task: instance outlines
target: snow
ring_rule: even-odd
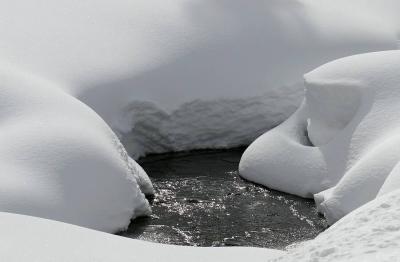
[[[396,190],[400,188],[400,163],[398,163],[389,174],[386,179],[379,191],[378,196],[381,196]]]
[[[327,1],[322,5],[312,1],[255,1],[250,5],[244,0],[224,0],[217,3],[213,1],[189,2],[180,9],[187,20],[182,32],[185,36],[167,40],[172,44],[159,46],[157,50],[169,53],[169,46],[179,46],[179,51],[143,73],[131,72],[126,76],[103,83],[90,83],[88,88],[76,90],[76,96],[96,110],[119,135],[132,155],[138,156],[153,152],[177,151],[190,149],[230,147],[247,144],[264,131],[272,128],[292,114],[300,103],[302,75],[317,66],[337,58],[352,54],[397,48],[397,37],[393,24],[387,9],[381,12],[374,6],[381,5],[377,0],[367,8],[364,0],[351,5],[343,1],[341,5]],[[355,16],[352,10],[355,6],[364,9],[363,14]],[[143,132],[144,128],[152,130],[151,134]],[[104,106],[105,97],[111,102]]]
[[[377,52],[353,56],[333,61],[305,75],[305,99],[302,105],[292,117],[280,126],[257,139],[245,152],[240,163],[240,172],[242,176],[252,181],[263,184],[272,188],[310,198],[314,195],[319,211],[323,213],[330,223],[334,223],[348,213],[375,198],[383,185],[382,194],[398,188],[398,171],[394,169],[400,159],[398,130],[400,121],[399,107],[400,92],[398,88],[400,81],[398,73],[400,69],[400,51]]]
[[[397,228],[389,217],[398,210],[389,204],[399,198],[393,193],[399,186],[399,89],[400,50],[354,56],[331,62],[305,75],[305,100],[301,105],[303,74],[336,58],[374,51],[397,49],[400,37],[399,0],[268,0],[255,0],[250,4],[245,0],[177,0],[168,2],[161,0],[58,0],[0,0],[0,180],[0,210],[56,220],[107,232],[114,232],[125,229],[132,218],[151,213],[144,195],[155,193],[144,170],[132,159],[148,153],[215,147],[229,147],[246,144],[265,131],[279,124],[300,107],[285,123],[258,138],[246,151],[240,164],[241,175],[250,180],[283,191],[315,199],[319,209],[331,224],[378,196],[383,197],[345,218],[310,244],[310,257],[339,257],[353,247],[352,254],[368,257],[366,239],[388,241]],[[60,253],[65,261],[148,259],[168,261],[224,259],[235,260],[251,259],[255,261],[274,256],[280,252],[260,249],[197,249],[144,243],[43,219],[2,213],[0,226],[1,258],[6,261],[37,260],[60,261]],[[335,237],[349,247],[324,249],[318,245]],[[353,244],[343,241],[348,228],[350,239],[363,240]],[[368,227],[376,228],[382,237],[368,231]],[[366,226],[356,231],[357,222]],[[370,219],[367,214],[375,218],[379,215],[386,219]],[[315,243],[320,251],[311,250]],[[120,141],[126,145],[129,155]],[[385,221],[391,226],[383,227]]]
[[[280,97],[281,91],[276,89],[267,95],[243,98],[205,101],[197,100],[183,104],[180,108],[170,113],[166,112],[153,103],[140,101],[131,103],[124,113],[124,121],[135,128],[126,132],[119,131],[121,141],[132,156],[137,157],[150,153],[157,153],[188,150],[199,148],[226,148],[251,144],[254,139],[268,129],[277,125],[284,119],[289,117],[289,113],[295,111],[297,103],[293,103],[302,95],[302,91],[295,85],[285,89],[285,91],[293,90],[288,96]]]
[[[138,182],[147,194],[153,189],[143,170],[131,160],[115,135],[104,121],[86,105],[57,88],[56,84],[29,74],[7,68],[1,70],[0,99],[0,167],[0,210],[8,212],[37,216],[66,222],[108,232],[115,232],[126,228],[133,217],[149,214],[151,208],[141,191]]]
[[[155,261],[241,261],[245,260],[254,261],[362,261],[395,261],[398,257],[400,238],[400,227],[398,223],[400,200],[400,191],[398,190],[378,198],[348,215],[322,233],[315,239],[292,246],[287,252],[275,250],[255,248],[206,248],[164,245],[129,239],[64,223],[27,216],[7,213],[0,213],[0,232],[3,232],[0,236],[0,259],[4,261],[62,261],[132,261],[136,260]]]
[[[215,1],[178,0],[166,3],[162,0],[73,1],[29,0],[0,0],[0,57],[3,62],[57,83],[59,87],[94,109],[124,141],[132,141],[130,153],[136,157],[147,153],[213,147],[228,147],[249,143],[264,131],[276,126],[294,112],[301,102],[301,81],[304,73],[322,64],[344,56],[372,51],[393,49],[398,46],[396,1],[391,0],[323,1],[298,0],[288,1],[275,0],[261,1],[230,0]],[[195,112],[205,114],[214,119],[194,117]],[[143,133],[142,128],[148,126],[154,129],[152,133]],[[234,128],[238,123],[244,123],[247,128]],[[167,120],[156,123],[161,115]],[[234,112],[239,116],[233,121]],[[233,129],[235,134],[226,136]],[[353,9],[359,10],[355,16]],[[158,144],[154,138],[161,139]]]
[[[277,259],[271,261],[317,261],[321,262],[336,261],[398,261],[400,245],[400,227],[399,223],[400,209],[400,191],[398,190],[378,198],[364,206],[349,214],[322,233],[315,239],[296,245],[289,249],[287,253]]]
[[[4,213],[0,213],[0,246],[0,260],[9,262],[36,261],[46,262],[55,261],[63,262],[68,261],[82,262],[93,261],[99,262],[106,261],[121,261],[176,262],[191,261],[195,262],[214,261],[241,261],[245,260],[256,261],[263,261],[267,258],[274,258],[283,253],[282,251],[257,248],[205,248],[181,246],[172,246],[129,239],[67,224],[33,217]]]

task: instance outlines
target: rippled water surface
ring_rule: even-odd
[[[317,213],[313,201],[304,199],[272,190],[247,182],[238,176],[237,168],[243,149],[199,151],[184,153],[153,155],[143,158],[139,161],[151,178],[156,190],[156,195],[152,201],[153,215],[148,218],[141,218],[134,220],[128,230],[120,235],[132,238],[155,242],[182,245],[205,246],[256,246],[282,249],[292,243],[313,238],[321,232],[326,226],[325,222]]]

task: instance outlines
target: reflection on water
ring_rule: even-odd
[[[282,249],[292,243],[313,238],[325,228],[325,222],[317,213],[313,201],[289,195],[249,183],[238,176],[237,168],[243,149],[196,151],[184,153],[153,155],[141,159],[140,163],[152,179],[156,190],[156,195],[152,201],[153,215],[148,218],[141,218],[134,220],[126,232],[121,233],[122,236],[155,242],[182,245],[205,246],[252,246]]]

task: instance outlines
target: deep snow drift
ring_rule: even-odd
[[[0,213],[0,257],[1,261],[14,262],[32,261],[51,262],[57,261],[62,262],[86,262],[90,261],[103,262],[115,261],[122,262],[135,261],[158,262],[188,262],[222,261],[239,262],[245,260],[264,262],[266,258],[273,258],[283,253],[283,251],[252,248],[207,248],[176,246],[150,243],[143,241],[129,239],[67,224],[33,217],[4,213]]]
[[[0,57],[2,61],[57,83],[65,90],[94,109],[123,139],[134,140],[135,148],[130,150],[133,155],[141,155],[148,152],[210,147],[227,147],[250,142],[264,130],[274,127],[292,114],[301,102],[301,80],[304,73],[322,64],[344,56],[366,52],[397,48],[398,19],[395,10],[400,9],[398,1],[392,0],[321,1],[301,0],[257,0],[250,3],[245,0],[200,1],[190,0],[179,0],[167,2],[162,0],[89,0],[84,2],[64,0],[56,1],[0,0]],[[156,123],[161,115],[166,120]],[[143,132],[143,127],[149,127],[150,132]],[[194,113],[208,117],[193,117]],[[234,134],[225,136],[233,130]]]
[[[0,167],[0,211],[19,213],[53,219],[108,232],[113,232],[126,228],[133,217],[150,213],[148,203],[141,191],[139,185],[147,193],[151,192],[152,188],[146,174],[128,155],[116,136],[102,119],[88,107],[76,99],[56,88],[55,84],[32,75],[14,71],[9,67],[0,71]]]
[[[312,69],[331,60],[353,54],[397,48],[398,15],[392,10],[400,5],[394,1],[328,1],[253,1],[251,5],[242,0],[223,0],[179,3],[174,1],[184,19],[182,28],[172,23],[163,26],[172,26],[181,37],[165,39],[157,35],[160,45],[156,47],[164,54],[172,54],[158,63],[152,62],[149,70],[131,73],[125,76],[105,82],[91,82],[82,89],[76,90],[74,94],[97,111],[118,133],[125,144],[134,145],[127,150],[135,156],[151,152],[177,151],[198,148],[230,147],[249,143],[264,131],[276,126],[294,112],[299,105],[302,95],[302,75]],[[353,15],[356,8],[363,15]],[[104,106],[104,96],[111,102]]]
[[[306,97],[300,109],[282,125],[258,138],[245,152],[240,163],[240,172],[243,177],[272,188],[310,198],[314,194],[319,209],[327,218],[331,224],[358,207],[374,199],[380,190],[383,194],[399,188],[399,178],[397,165],[400,159],[399,129],[400,117],[400,74],[400,51],[386,51],[347,57],[327,64],[305,75]]]
[[[346,55],[397,48],[400,25],[397,12],[400,2],[396,0],[320,0],[254,0],[250,5],[248,0],[177,0],[168,2],[163,0],[92,0],[82,1],[60,0],[0,0],[0,101],[0,163],[1,169],[0,210],[45,217],[110,232],[125,228],[132,217],[150,212],[143,193],[152,193],[152,187],[144,171],[129,157],[109,126],[125,141],[132,143],[131,153],[136,156],[151,152],[209,147],[225,147],[246,143],[265,129],[275,126],[293,112],[300,103],[302,75],[316,66]],[[337,71],[344,76],[325,79],[325,68],[307,76],[308,91],[306,103],[286,124],[260,139],[250,148],[241,167],[245,176],[276,188],[306,196],[334,186],[330,191],[319,194],[316,199],[331,222],[379,194],[391,191],[398,178],[396,149],[389,145],[397,143],[396,129],[398,92],[392,85],[397,78],[393,71],[399,69],[392,57],[398,58],[398,52],[387,55],[367,55],[383,63],[382,68],[374,67],[369,58],[346,62]],[[274,162],[264,160],[270,148],[275,148]],[[265,181],[265,163],[269,163],[269,176]],[[320,97],[332,102],[322,104],[314,99]],[[332,85],[341,92],[329,92]],[[382,188],[385,176],[390,176]],[[269,145],[268,136],[274,137]],[[315,113],[307,113],[309,107]]]

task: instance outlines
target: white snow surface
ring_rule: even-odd
[[[187,262],[228,261],[233,262],[247,260],[257,262],[282,255],[282,251],[257,248],[207,248],[165,245],[130,239],[59,222],[26,216],[6,213],[0,213],[0,246],[0,260],[10,262],[29,262],[33,261],[48,262],[71,262],[86,262],[90,261],[103,262],[116,261],[121,262],[136,261],[159,262]]]
[[[301,83],[303,74],[324,63],[347,55],[397,48],[399,21],[396,11],[400,4],[395,0],[316,1],[312,0],[255,0],[250,3],[245,0],[179,0],[166,2],[162,0],[89,0],[85,1],[69,0],[52,1],[48,0],[0,0],[0,57],[3,62],[57,83],[61,88],[91,107],[126,141],[133,141],[129,152],[136,157],[145,153],[196,148],[235,146],[239,144],[247,144],[264,131],[272,128],[292,114],[301,102]],[[152,128],[150,132],[143,133],[142,127]],[[166,120],[158,121],[161,114]],[[201,118],[193,114],[209,116]],[[210,116],[217,121],[209,121]]]
[[[294,246],[289,249],[287,253],[277,259],[272,259],[273,262],[282,261],[289,262],[293,261],[334,262],[340,261],[353,262],[373,262],[377,261],[384,262],[398,261],[400,252],[400,226],[399,222],[400,212],[400,191],[397,190],[379,198],[365,205],[346,216],[314,239]]]
[[[383,185],[380,189],[378,195],[378,197],[396,190],[400,188],[400,163],[397,163],[396,165],[391,172],[390,172]]]
[[[306,197],[314,197],[319,209],[327,218],[330,223],[334,223],[348,213],[375,198],[381,189],[381,195],[399,188],[399,173],[396,167],[400,160],[400,137],[398,133],[400,129],[400,88],[400,51],[395,50],[351,56],[331,62],[305,75],[305,100],[296,113],[282,125],[258,138],[245,152],[240,163],[240,172],[245,178],[272,188]]]
[[[115,232],[126,228],[133,217],[149,214],[151,208],[140,189],[142,186],[144,193],[151,193],[152,188],[146,174],[128,155],[116,136],[105,122],[90,108],[75,98],[64,92],[53,83],[8,67],[0,71],[0,181],[0,211],[19,213],[62,221],[108,232]]]
[[[356,210],[345,217],[314,239],[309,241],[294,245],[285,252],[276,250],[255,248],[206,248],[164,245],[129,239],[84,228],[68,224],[28,216],[5,213],[0,213],[0,232],[3,232],[0,236],[0,260],[9,262],[42,261],[77,261],[133,261],[137,260],[174,262],[187,261],[277,261],[313,261],[318,262],[339,261],[363,261],[367,262],[380,261],[394,261],[398,259],[400,244],[400,228],[399,224],[400,210],[400,191],[398,190],[381,197]]]
[[[58,0],[0,0],[0,202],[0,210],[52,219],[108,232],[113,232],[126,228],[132,218],[150,213],[150,209],[144,195],[153,193],[151,183],[144,171],[127,153],[114,132],[123,140],[134,158],[147,153],[210,147],[228,147],[249,143],[255,136],[285,120],[301,103],[303,74],[322,64],[347,55],[397,48],[400,28],[398,13],[400,2],[396,0],[253,0],[202,0],[114,0]],[[398,107],[399,53],[394,51],[342,59],[306,75],[306,100],[298,111],[284,124],[258,139],[245,153],[239,169],[246,178],[281,190],[304,196],[314,195],[320,209],[331,222],[374,198],[379,193],[385,197],[399,184],[397,137]],[[138,242],[54,222],[2,213],[1,245],[7,261],[19,261],[30,258],[60,260],[60,254],[64,254],[67,261],[109,260],[115,256],[132,258],[136,256],[172,259],[182,255],[182,260],[218,258],[247,259],[255,254],[255,261],[271,251],[250,249],[200,249],[169,247]],[[21,242],[26,251],[21,253]]]

